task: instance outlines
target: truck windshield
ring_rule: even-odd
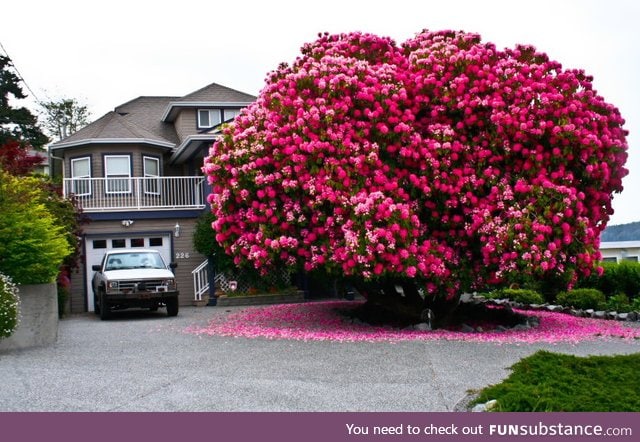
[[[166,268],[166,267],[160,255],[161,254],[149,252],[134,252],[126,253],[122,253],[110,254],[107,259],[105,271],[114,270],[137,269],[141,268],[162,269]]]

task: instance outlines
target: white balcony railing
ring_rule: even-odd
[[[115,178],[68,178],[64,180],[64,196],[74,195],[85,212],[98,212],[150,210],[201,209],[205,207],[205,178],[201,176],[190,176],[188,177],[167,177],[135,178],[131,177]]]

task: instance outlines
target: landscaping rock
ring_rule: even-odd
[[[604,311],[595,311],[592,317],[596,318],[597,319],[605,319],[606,315],[606,312]]]
[[[616,315],[616,319],[620,321],[627,321],[628,319],[628,313],[619,313]]]
[[[518,324],[513,327],[512,326],[512,330],[517,331],[523,331],[528,330],[532,327],[527,324]]]
[[[461,331],[467,333],[471,333],[475,332],[475,329],[472,327],[468,325],[463,323],[461,326]]]
[[[483,412],[487,411],[486,408],[485,404],[478,404],[474,406],[471,411],[474,412]]]
[[[424,323],[419,323],[414,325],[414,329],[420,331],[431,331],[432,329],[431,325],[428,323],[426,323],[422,322]]]
[[[532,316],[527,318],[527,325],[529,325],[529,327],[538,327],[540,324],[540,320],[538,317]]]
[[[628,315],[628,320],[631,321],[638,321],[639,316],[637,312],[629,312]]]
[[[593,319],[595,311],[592,309],[588,309],[584,310],[585,317],[592,317]]]
[[[496,408],[498,404],[497,400],[490,400],[483,405],[485,405],[485,409],[486,411],[490,411]]]
[[[611,320],[616,319],[618,313],[615,311],[611,311],[606,313],[606,318]]]
[[[548,305],[547,307],[546,305],[546,310],[551,312],[555,312],[560,311],[564,308],[563,307],[558,305]]]

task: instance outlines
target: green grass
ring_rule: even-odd
[[[553,353],[545,351],[539,351],[513,365],[511,375],[501,383],[483,389],[473,404],[484,403],[495,398],[499,404],[493,411],[556,411],[575,412],[640,411],[640,353],[628,355],[579,357]]]

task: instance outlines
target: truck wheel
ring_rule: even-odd
[[[179,307],[178,300],[179,299],[175,298],[174,299],[170,299],[166,300],[167,315],[170,317],[173,317],[178,315]]]
[[[106,301],[106,296],[103,292],[100,297],[99,308],[100,319],[105,320],[110,318],[111,314],[110,308]]]
[[[100,309],[99,298],[95,292],[94,293],[94,312],[96,315],[100,315]]]

